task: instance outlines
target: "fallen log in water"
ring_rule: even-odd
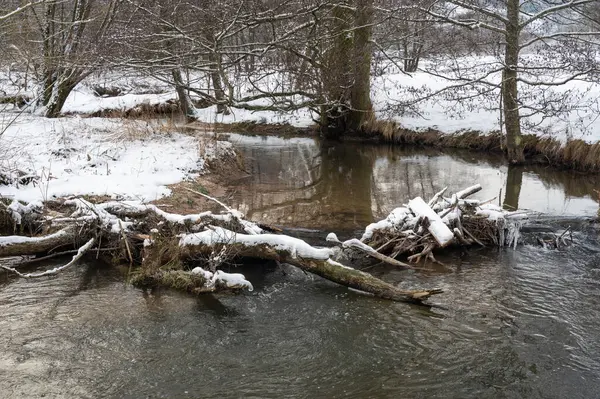
[[[289,264],[344,286],[372,294],[377,297],[397,301],[420,301],[442,291],[438,289],[402,290],[365,272],[344,265],[348,252],[357,251],[375,260],[400,268],[419,269],[395,258],[405,254],[409,262],[417,262],[424,258],[434,260],[433,251],[452,245],[490,244],[514,245],[518,239],[519,214],[505,212],[498,208],[465,198],[481,189],[477,184],[447,198],[443,196],[446,190],[439,192],[428,203],[418,197],[410,201],[407,206],[397,208],[385,219],[367,227],[361,240],[353,239],[341,243],[332,232],[326,239],[338,246],[331,248],[316,248],[299,239],[284,235],[267,233],[257,224],[245,219],[242,213],[210,197],[225,209],[222,213],[203,212],[190,215],[168,213],[153,205],[133,201],[93,204],[81,198],[66,200],[60,203],[61,214],[34,213],[49,234],[40,237],[0,236],[0,257],[20,255],[47,255],[57,248],[79,248],[72,260],[64,266],[36,273],[25,273],[8,266],[3,269],[25,278],[39,277],[56,274],[74,264],[88,252],[98,255],[109,248],[117,248],[111,255],[134,266],[132,282],[141,286],[164,285],[194,293],[214,292],[224,290],[252,289],[252,284],[241,274],[223,272],[220,267],[237,258],[257,258]],[[19,212],[28,213],[28,223],[32,223],[31,207],[12,203],[9,216],[18,224],[22,219]]]
[[[252,289],[252,285],[242,275],[226,273],[215,268],[234,257],[251,257],[287,263],[336,283],[386,299],[401,301],[420,301],[442,291],[438,289],[420,290],[402,290],[367,273],[346,266],[334,260],[338,249],[312,247],[300,239],[278,234],[267,234],[255,223],[245,220],[241,213],[225,206],[226,211],[220,214],[207,212],[191,215],[178,215],[165,212],[155,206],[132,202],[111,202],[96,204],[79,198],[65,201],[62,206],[70,209],[70,213],[40,220],[40,224],[53,225],[60,229],[53,233],[40,237],[9,236],[0,238],[0,257],[20,255],[46,254],[58,247],[73,246],[76,238],[81,241],[84,237],[89,239],[68,264],[44,272],[34,273],[23,273],[12,267],[2,267],[6,270],[24,278],[40,277],[55,274],[74,264],[87,252],[96,252],[101,245],[122,248],[116,254],[122,259],[132,262],[136,259],[139,267],[133,272],[135,282],[141,285],[165,285],[194,293],[212,292],[226,290]],[[211,271],[198,267],[199,263]]]

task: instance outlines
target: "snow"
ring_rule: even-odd
[[[214,227],[210,229],[202,232],[183,235],[180,239],[179,246],[207,245],[237,243],[241,244],[245,246],[267,245],[271,246],[277,250],[289,252],[293,258],[301,257],[305,258],[325,260],[329,258],[333,253],[331,249],[327,248],[316,248],[311,246],[302,240],[295,238],[281,235],[267,234],[250,235],[237,233],[218,227]]]
[[[198,274],[205,278],[205,279],[209,281],[212,280],[213,276],[213,273],[209,271],[207,271],[200,267],[196,267],[190,271],[193,274]]]
[[[495,221],[504,219],[506,214],[508,213],[498,206],[493,204],[485,204],[480,206],[476,212],[476,216],[482,216],[486,217],[490,220],[494,220]]]
[[[193,274],[201,275],[205,279],[207,280],[207,287],[213,287],[217,284],[220,284],[228,288],[245,288],[249,291],[253,291],[254,289],[252,284],[247,280],[243,274],[237,273],[227,273],[221,270],[217,270],[214,274],[200,267],[196,267],[190,271]]]
[[[33,201],[27,204],[28,205],[23,205],[19,202],[17,200],[13,200],[7,209],[10,212],[15,224],[20,225],[22,221],[22,216],[32,213],[39,212],[43,209],[43,203],[40,201]]]
[[[184,224],[187,222],[192,223],[196,223],[204,218],[208,217],[225,221],[231,221],[231,215],[215,215],[211,212],[207,211],[196,214],[183,215],[170,213],[164,211],[152,204],[144,204],[138,201],[111,201],[100,204],[96,208],[115,211],[129,211],[134,210],[140,212],[145,212],[149,211],[155,213],[169,222],[179,224]]]
[[[23,244],[34,243],[38,242],[42,240],[49,240],[65,236],[68,232],[61,230],[57,232],[43,237],[37,237],[15,236],[0,236],[0,247],[5,247],[16,244]]]
[[[39,177],[37,184],[0,186],[0,196],[7,197],[27,202],[43,200],[73,195],[106,195],[116,198],[134,199],[150,201],[169,195],[171,191],[166,186],[194,176],[203,169],[205,161],[201,158],[198,139],[177,133],[161,134],[152,132],[154,128],[142,124],[146,122],[123,121],[105,118],[90,118],[70,117],[51,119],[23,114],[15,123],[9,126],[0,138],[0,170],[6,171],[17,170]],[[141,137],[126,138],[128,132],[133,131],[136,136],[141,129]],[[0,117],[0,132],[4,127],[1,122],[5,119]]]
[[[421,197],[417,197],[408,202],[409,207],[416,216],[421,216],[426,217],[429,221],[428,229],[441,247],[448,245],[454,238],[454,234],[442,220],[438,214],[432,209],[428,205]]]
[[[329,242],[336,243],[340,243],[340,241],[335,233],[331,232],[326,236],[326,241]]]
[[[177,97],[175,93],[142,94],[126,94],[121,96],[109,97],[99,97],[94,95],[89,89],[79,86],[69,96],[63,107],[62,112],[66,114],[73,113],[90,114],[102,111],[124,111],[136,108],[142,105],[156,105],[163,104],[169,101],[176,101]]]
[[[358,248],[365,252],[369,254],[373,254],[378,252],[376,250],[360,241],[360,240],[354,238],[345,241],[342,243],[343,247],[349,248],[353,247]]]
[[[377,60],[372,83],[372,98],[375,110],[378,116],[395,120],[404,127],[419,131],[434,129],[450,134],[471,130],[486,133],[499,131],[499,90],[490,91],[489,96],[457,101],[450,95],[442,94],[415,104],[413,112],[402,112],[397,106],[417,98],[417,93],[434,93],[457,84],[458,82],[431,75],[428,71],[463,79],[476,79],[485,76],[487,82],[498,83],[501,79],[502,58],[494,56],[470,56],[455,58],[442,56],[421,61],[421,70],[409,74],[403,73],[387,61]],[[555,137],[561,140],[580,139],[593,143],[600,139],[600,120],[597,116],[599,106],[597,100],[600,96],[600,83],[573,80],[564,85],[535,88],[524,84],[520,86],[521,98],[524,102],[523,114],[538,106],[540,99],[554,100],[558,96],[566,96],[566,100],[555,102],[568,107],[565,113],[544,118],[539,115],[523,116],[524,132]],[[122,111],[136,108],[143,104],[152,105],[163,104],[177,99],[174,88],[160,79],[137,75],[131,70],[110,70],[99,75],[95,73],[78,85],[69,96],[63,109],[64,113],[85,114],[114,110]],[[216,106],[195,110],[199,121],[227,123],[249,121],[260,123],[287,123],[299,127],[313,125],[316,115],[306,108],[291,112],[265,111],[254,111],[232,108],[230,115],[216,114]],[[521,74],[523,80],[556,82],[564,80],[570,72],[560,68],[553,69],[548,67],[559,65],[563,60],[560,53],[554,59],[545,55],[523,54],[520,59],[523,65],[540,67]],[[256,86],[261,90],[276,87],[288,79],[275,70],[251,85],[245,76],[230,76],[230,80],[235,88],[236,96],[241,97],[257,94]],[[8,93],[20,92],[31,95],[38,90],[32,82],[24,89],[16,86],[14,76],[9,80],[4,71],[0,71],[0,89]],[[123,94],[113,97],[99,97],[93,91],[94,86],[123,88]],[[201,88],[209,84],[205,75],[189,77]],[[269,104],[266,98],[250,102],[253,106]],[[472,93],[472,89],[456,88],[452,92],[465,94]],[[451,72],[456,65],[461,67],[461,75]],[[297,96],[292,99],[298,102],[304,99]]]
[[[249,291],[253,291],[253,285],[247,280],[243,274],[235,273],[227,273],[220,270],[217,270],[213,278],[213,282],[222,284],[229,288],[245,288]]]
[[[387,217],[387,218],[377,222],[368,225],[365,230],[361,239],[363,241],[370,239],[376,231],[389,229],[394,228],[400,231],[405,225],[410,223],[410,219],[415,218],[411,215],[411,211],[405,207],[396,207]]]

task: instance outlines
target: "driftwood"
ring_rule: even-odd
[[[369,274],[343,265],[332,259],[335,255],[335,251],[327,248],[315,248],[296,238],[285,236],[269,234],[253,235],[240,234],[220,228],[214,228],[203,232],[184,236],[180,239],[181,256],[185,258],[192,258],[200,254],[209,255],[216,250],[226,248],[239,256],[272,260],[292,265],[311,273],[318,275],[336,283],[355,289],[373,294],[378,297],[386,299],[410,301],[424,299],[434,294],[442,293],[440,289],[428,290],[403,291]]]
[[[195,293],[251,288],[251,284],[242,275],[225,273],[216,269],[223,263],[236,258],[257,258],[286,263],[344,286],[371,294],[376,297],[398,301],[418,302],[442,291],[438,289],[402,290],[365,272],[346,266],[336,260],[339,254],[348,248],[368,247],[356,240],[346,242],[342,248],[320,248],[314,247],[299,239],[280,234],[268,234],[257,224],[246,220],[241,213],[219,202],[226,210],[222,213],[203,212],[191,215],[181,215],[168,213],[155,206],[136,202],[112,202],[93,204],[80,198],[63,201],[60,207],[69,213],[39,219],[40,224],[54,226],[60,230],[42,237],[26,237],[16,236],[0,237],[0,258],[18,255],[46,255],[58,247],[73,246],[76,241],[88,240],[77,252],[71,261],[63,266],[37,273],[24,273],[13,267],[2,267],[7,271],[24,278],[40,277],[56,274],[77,262],[88,252],[97,254],[107,247],[120,249],[110,254],[135,265],[133,281],[141,285],[167,285]],[[405,264],[382,255],[375,255],[380,259],[385,259],[390,263],[400,267]]]
[[[73,225],[64,228],[51,234],[45,236],[37,237],[11,236],[0,236],[0,257],[7,257],[23,255],[33,255],[48,252],[55,248],[65,246],[71,244],[75,241],[77,230],[77,226]]]
[[[449,197],[444,197],[447,187],[440,191],[428,202],[419,197],[409,201],[408,205],[394,209],[387,218],[367,226],[361,242],[379,254],[374,258],[381,259],[379,255],[394,259],[405,256],[408,262],[417,263],[425,259],[438,263],[432,252],[451,246],[489,245],[508,246],[516,246],[520,236],[519,231],[523,222],[529,216],[522,212],[509,212],[489,203],[490,201],[481,201],[466,198],[482,189],[480,185],[474,185],[458,192]]]
[[[204,212],[188,215],[168,213],[154,205],[135,202],[110,202],[94,204],[80,198],[71,199],[52,205],[62,213],[44,214],[37,206],[14,203],[6,207],[5,217],[11,218],[18,225],[27,213],[28,224],[38,220],[39,226],[54,232],[40,237],[0,236],[0,258],[22,255],[48,256],[54,249],[80,246],[70,262],[60,267],[36,273],[25,273],[13,267],[1,266],[4,270],[24,278],[41,277],[56,274],[73,265],[87,253],[105,253],[132,265],[132,282],[140,286],[165,285],[197,294],[225,290],[252,289],[252,285],[243,275],[226,273],[218,269],[224,264],[240,258],[256,258],[289,264],[344,286],[390,300],[416,302],[442,292],[438,289],[402,290],[363,271],[343,265],[355,252],[373,261],[404,269],[420,269],[397,258],[404,256],[409,263],[417,263],[425,259],[436,261],[433,252],[452,245],[515,245],[519,238],[518,227],[523,214],[504,211],[495,206],[466,198],[482,188],[476,185],[444,198],[445,188],[427,202],[417,196],[405,206],[397,208],[385,219],[367,227],[361,239],[352,239],[342,242],[332,232],[326,238],[334,247],[314,247],[299,239],[266,231],[258,224],[245,219],[242,213],[209,196],[195,192],[224,207],[222,213]]]

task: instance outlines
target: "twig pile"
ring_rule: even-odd
[[[416,263],[425,258],[437,263],[432,251],[451,245],[481,245],[516,246],[520,236],[519,229],[528,216],[522,212],[508,212],[490,202],[494,200],[482,201],[466,198],[480,191],[482,187],[478,184],[467,188],[448,197],[444,197],[447,187],[439,192],[426,204],[419,196],[402,207],[395,208],[385,219],[367,226],[361,241],[378,253],[394,259],[406,254],[409,262]]]

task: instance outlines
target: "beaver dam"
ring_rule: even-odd
[[[165,286],[197,294],[221,291],[253,290],[252,283],[242,274],[224,272],[221,267],[248,258],[253,258],[289,264],[344,286],[390,300],[419,302],[443,291],[434,287],[415,287],[411,290],[402,290],[359,269],[377,263],[405,269],[423,268],[427,262],[437,262],[435,254],[453,246],[516,246],[519,239],[519,230],[528,215],[521,211],[509,212],[493,204],[494,199],[482,201],[468,198],[482,189],[478,184],[451,195],[442,190],[426,201],[419,196],[395,209],[385,219],[367,226],[362,237],[341,241],[331,232],[326,238],[332,247],[314,247],[300,239],[279,233],[277,228],[246,220],[242,213],[203,193],[194,193],[218,203],[224,210],[217,214],[210,211],[186,215],[168,213],[156,206],[133,201],[92,203],[82,198],[24,204],[16,201],[6,205],[3,214],[6,225],[12,224],[15,231],[36,233],[30,236],[16,235],[0,237],[0,257],[24,257],[22,262],[17,261],[2,268],[23,278],[39,278],[56,274],[75,265],[84,255],[108,258],[113,262],[129,263],[131,283],[140,287]],[[73,251],[73,259],[66,264],[41,272],[27,272],[25,268],[38,258],[44,259]]]

